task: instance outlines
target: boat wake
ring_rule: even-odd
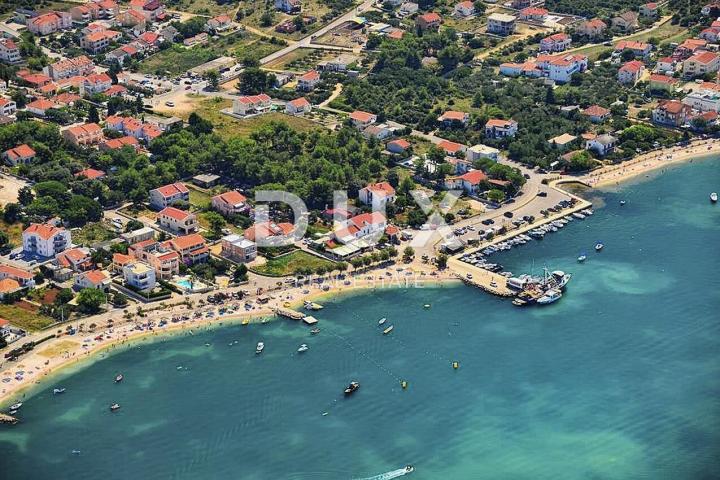
[[[388,480],[400,477],[408,474],[413,471],[405,467],[400,469],[399,469],[377,475],[358,479],[355,480]]]

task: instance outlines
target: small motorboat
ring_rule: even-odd
[[[263,352],[264,348],[265,347],[264,342],[258,342],[256,348],[256,354],[260,354]]]
[[[309,332],[313,335],[318,335],[316,334],[320,333],[320,329],[318,328],[314,328]]]
[[[11,411],[15,411],[19,410],[22,406],[23,404],[21,401],[10,406],[9,408]]]
[[[429,304],[425,304],[424,307],[426,309],[428,309],[432,306]]]
[[[408,464],[405,468],[405,472],[408,473],[412,473],[414,471],[414,467],[412,465]]]
[[[110,411],[114,412],[120,409],[120,405],[117,403],[115,403],[110,406]]]
[[[383,334],[386,335],[393,331],[394,327],[394,325],[391,325],[389,326],[383,330]]]
[[[61,394],[65,392],[66,390],[66,388],[62,387],[58,388],[54,388],[53,390],[53,394]]]
[[[579,255],[577,259],[577,261],[581,263],[585,261],[587,257],[584,253],[580,255]]]
[[[627,203],[626,202],[625,200],[621,200],[620,203],[621,206],[623,206]]]
[[[558,300],[562,297],[562,292],[558,289],[548,289],[544,294],[544,295],[537,300],[537,304],[544,305],[552,303]]]
[[[304,303],[304,308],[309,310],[313,310],[315,311],[323,309],[323,306],[314,302],[306,301]]]
[[[81,451],[79,450],[72,450],[71,454],[72,453],[74,455],[80,455]]]
[[[115,378],[115,383],[119,383],[119,382],[123,381],[124,377],[123,374],[118,374]]]
[[[387,319],[385,317],[381,318],[378,322],[378,325],[383,325],[386,321]]]
[[[718,200],[718,195],[716,192],[712,192],[710,195],[710,199],[712,203],[716,203]]]
[[[297,351],[298,353],[302,353],[305,352],[310,349],[309,348],[307,344],[301,344]]]
[[[598,242],[595,246],[595,250],[599,252],[600,251],[604,248],[604,244],[600,242]]]
[[[352,381],[344,391],[345,396],[352,394],[359,389],[360,385],[358,381]]]

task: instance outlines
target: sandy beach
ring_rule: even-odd
[[[188,307],[183,303],[150,312],[141,318],[134,315],[129,321],[120,310],[103,315],[103,322],[93,317],[71,321],[63,325],[63,333],[68,325],[78,329],[80,324],[96,323],[100,326],[92,332],[86,330],[72,335],[62,334],[41,344],[15,362],[4,360],[0,364],[0,405],[5,406],[25,398],[32,389],[41,385],[67,368],[78,367],[122,346],[135,345],[154,337],[161,338],[179,334],[190,335],[194,331],[217,327],[226,323],[257,323],[273,317],[275,308],[287,307],[302,310],[303,302],[352,293],[357,291],[387,288],[417,288],[433,284],[445,284],[460,281],[448,270],[433,273],[429,264],[421,268],[397,265],[385,268],[375,269],[355,275],[348,275],[345,281],[330,279],[322,284],[304,285],[245,297],[241,300],[232,300],[220,306],[207,304]],[[21,339],[21,343],[39,339],[53,332],[50,330]],[[235,307],[237,311],[220,315],[218,310],[222,307]],[[263,306],[257,302],[258,296],[270,296],[271,300]],[[253,304],[252,310],[244,310],[245,303]],[[203,313],[199,318],[193,318],[197,311]],[[163,320],[168,323],[161,327],[157,325]],[[321,285],[329,285],[325,291]],[[193,295],[199,299],[205,295]],[[234,288],[226,291],[240,290]]]

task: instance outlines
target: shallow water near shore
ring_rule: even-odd
[[[679,166],[606,193],[592,192],[604,202],[591,219],[573,222],[545,239],[492,257],[514,273],[539,272],[543,265],[575,274],[563,299],[549,307],[522,309],[463,285],[407,289],[383,289],[323,301],[325,308],[316,314],[322,333],[312,337],[307,326],[288,320],[246,326],[234,325],[134,346],[61,378],[67,393],[53,397],[51,383],[24,401],[18,427],[0,427],[0,469],[3,478],[144,479],[336,479],[367,478],[414,464],[413,479],[629,479],[720,479],[720,290],[718,286],[720,205],[710,205],[708,193],[720,190],[720,168],[716,161]],[[360,390],[348,399],[341,392],[351,379],[361,382]],[[396,328],[385,337],[376,321],[383,316]],[[254,354],[256,342],[265,341],[265,353]],[[304,355],[295,352],[302,342],[311,348]],[[114,414],[107,408],[115,401],[123,407]],[[583,265],[575,261],[581,251],[589,256]],[[121,384],[112,383],[118,371],[126,376]],[[599,254],[592,249],[599,240],[606,246]],[[401,379],[410,382],[407,391],[400,388]]]

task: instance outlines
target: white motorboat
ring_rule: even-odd
[[[621,206],[623,206],[627,203],[626,202],[625,200],[621,200],[620,203]]]
[[[586,216],[590,216],[594,213],[592,209],[586,209],[581,212]]]
[[[307,344],[301,344],[297,351],[299,352],[297,353],[302,353],[308,350],[309,350],[309,348]]]
[[[585,254],[580,254],[582,255],[578,256],[577,261],[581,263],[585,261],[587,257]]]
[[[314,302],[306,301],[304,303],[304,308],[309,310],[313,310],[315,311],[323,309],[323,306]]]
[[[552,277],[557,284],[557,288],[562,289],[565,287],[570,280],[573,275],[559,270],[551,272]]]
[[[718,200],[718,195],[716,192],[712,192],[710,195],[710,199],[712,203],[716,203]]]
[[[21,401],[10,406],[9,409],[15,411],[19,410],[22,406],[23,404]]]
[[[598,242],[595,246],[595,250],[599,252],[600,251],[604,248],[604,244],[600,242]]]
[[[581,220],[585,218],[585,217],[586,216],[579,212],[574,212],[572,215],[574,218],[579,219]]]
[[[60,388],[54,388],[53,390],[53,394],[61,394],[65,392],[66,390],[66,388],[62,387]]]
[[[536,303],[543,305],[552,303],[558,300],[562,297],[562,292],[558,289],[549,289],[539,298],[538,298]]]
[[[387,319],[385,317],[381,318],[378,322],[378,325],[383,325],[386,321]]]
[[[265,347],[264,342],[258,342],[256,348],[256,354],[260,354],[263,352],[264,348]]]
[[[110,410],[113,412],[118,410],[120,409],[120,405],[117,403],[115,403],[110,406]]]

